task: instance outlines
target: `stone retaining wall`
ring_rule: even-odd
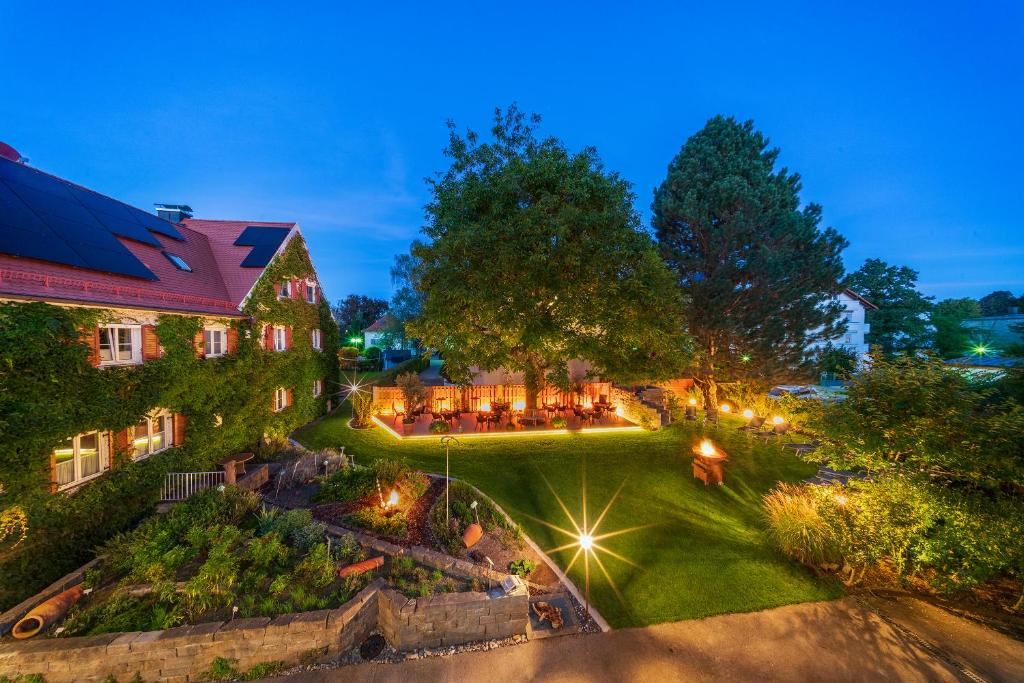
[[[527,633],[528,619],[528,595],[491,598],[485,593],[477,592],[454,593],[414,599],[410,599],[392,589],[383,589],[380,593],[380,629],[384,636],[396,649],[405,650],[456,645],[481,640],[500,639]]]
[[[50,683],[77,681],[101,681],[109,675],[125,681],[138,673],[143,679],[179,682],[199,680],[217,657],[236,660],[235,667],[243,673],[259,663],[280,662],[290,665],[333,659],[359,645],[376,628],[396,649],[403,650],[459,644],[475,641],[504,638],[527,634],[528,618],[528,596],[508,596],[493,598],[482,592],[455,593],[411,599],[387,587],[383,579],[377,579],[341,608],[283,615],[272,619],[263,617],[185,626],[161,631],[121,633],[71,638],[45,638],[0,643],[0,678],[39,673]]]
[[[259,663],[280,661],[291,665],[337,656],[362,642],[378,625],[380,608],[378,594],[385,585],[379,578],[339,609],[282,615],[275,618],[252,618],[179,627],[161,631],[118,633],[76,638],[46,638],[0,643],[0,677],[41,673],[48,683],[71,681],[101,681],[109,675],[127,681],[137,673],[145,680],[180,682],[198,680],[217,657],[237,660],[236,668],[244,672]]]

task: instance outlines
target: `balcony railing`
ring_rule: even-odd
[[[222,470],[212,472],[177,472],[167,473],[162,489],[161,500],[167,502],[182,501],[202,490],[213,488],[225,482],[225,474]]]

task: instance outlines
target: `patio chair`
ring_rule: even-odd
[[[787,435],[791,428],[790,422],[775,425],[771,430],[767,431],[756,432],[754,435],[758,437],[767,439],[774,438],[782,439]]]
[[[704,421],[706,424],[710,424],[719,425],[719,415],[717,411],[709,409],[705,411],[705,416]]]
[[[757,432],[761,430],[766,420],[765,416],[753,416],[746,424],[737,428],[739,431]]]
[[[522,416],[518,419],[521,424],[530,424],[535,426],[546,422],[546,417],[539,409],[525,409]]]

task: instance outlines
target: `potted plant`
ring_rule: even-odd
[[[403,420],[403,431],[406,435],[411,433],[416,420],[414,413],[417,408],[426,399],[427,391],[417,373],[408,372],[400,375],[396,378],[396,383],[403,396],[405,408],[405,416]]]
[[[430,432],[438,434],[448,433],[450,430],[449,425],[443,420],[435,420],[431,422],[429,428]]]

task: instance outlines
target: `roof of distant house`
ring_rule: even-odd
[[[237,316],[244,300],[270,260],[298,230],[297,224],[193,219],[173,223],[60,178],[0,156],[0,229],[6,236],[0,240],[0,297],[17,298],[132,308]]]
[[[854,290],[848,288],[844,290],[845,294],[861,303],[866,309],[872,310],[876,310],[879,308],[870,302]]]
[[[385,331],[392,321],[392,316],[388,315],[384,315],[376,320],[376,321],[362,331],[365,332],[380,332]]]

